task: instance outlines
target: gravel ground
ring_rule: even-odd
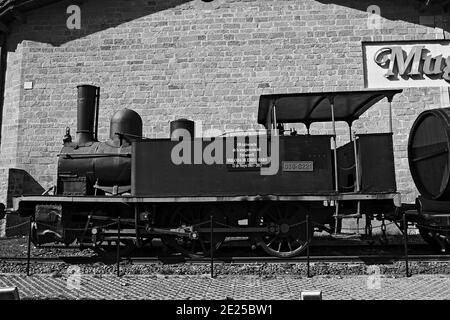
[[[306,275],[306,263],[261,263],[239,264],[216,262],[214,272],[218,275],[254,275],[264,277],[272,277],[282,275]],[[153,263],[145,264],[132,264],[122,261],[121,268],[121,274],[136,275],[140,274],[151,275],[187,275],[210,274],[210,264],[194,264],[190,263],[174,264]],[[311,266],[311,273],[319,275],[366,275],[369,264],[361,263],[334,263],[313,262]],[[92,250],[88,249],[81,251],[76,247],[72,248],[57,247],[53,246],[47,247],[32,247],[32,257],[41,257],[78,256],[91,256],[95,255]],[[26,257],[27,249],[27,236],[9,239],[0,239],[0,256],[17,257]],[[410,262],[410,274],[450,274],[450,264],[446,262]],[[72,265],[65,263],[46,264],[41,263],[32,263],[31,268],[33,274],[51,274],[56,278],[66,273],[67,268]],[[110,264],[99,262],[89,265],[78,265],[84,274],[116,274],[116,266],[114,262]],[[396,276],[405,276],[405,264],[402,260],[386,264],[378,265],[381,274]],[[0,261],[0,273],[26,273],[26,264]],[[402,243],[402,236],[389,236],[390,243]],[[411,235],[410,243],[424,243],[419,236]],[[346,240],[339,243],[359,243],[351,240]]]
[[[248,264],[214,263],[214,270],[216,275],[253,275],[263,277],[270,277],[282,275],[306,275],[306,263],[256,263]],[[132,264],[122,263],[120,268],[121,274],[136,275],[197,275],[210,273],[210,264],[194,264],[188,263],[172,265],[159,263],[145,264]],[[343,263],[333,262],[327,263],[319,262],[311,263],[311,274],[320,275],[364,275],[368,273],[368,268],[372,265],[361,263]],[[450,264],[447,262],[414,262],[409,263],[409,270],[411,274],[450,274]],[[56,277],[66,274],[68,267],[73,265],[63,263],[51,264],[31,263],[31,272],[34,274],[51,274]],[[96,263],[91,265],[78,265],[82,273],[95,275],[116,273],[116,264],[110,264]],[[402,261],[398,261],[391,264],[378,264],[380,274],[396,276],[405,276],[405,263]],[[0,263],[0,273],[15,273],[26,274],[26,263],[13,263],[4,261]]]
[[[79,247],[73,246],[67,248],[60,244],[56,245],[47,244],[39,247],[31,246],[31,256],[36,257],[48,257],[71,256],[92,256],[96,254],[90,249],[79,250]],[[0,257],[26,257],[28,245],[28,237],[18,237],[14,238],[0,238]],[[345,240],[334,240],[325,243],[331,243],[345,245],[360,244],[362,240],[347,239]],[[388,237],[389,244],[402,244],[403,240],[402,236],[398,235]],[[409,238],[409,244],[423,244],[424,242],[419,235],[411,235]],[[321,245],[321,242],[325,244],[324,240],[328,241],[329,237],[316,237],[312,245]],[[373,239],[375,244],[379,244],[379,237],[375,236]]]
[[[67,248],[62,245],[47,245],[36,247],[32,243],[31,248],[31,256],[36,257],[48,257],[71,256],[91,256],[95,254],[91,249],[85,249],[80,251],[79,247],[71,247]],[[0,256],[7,257],[27,257],[28,241],[28,237],[17,237],[15,238],[0,238]]]

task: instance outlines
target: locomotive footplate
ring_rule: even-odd
[[[311,202],[334,201],[354,201],[377,200],[393,200],[395,206],[401,207],[401,199],[400,194],[396,192],[380,193],[363,193],[359,192],[343,193],[333,193],[314,194],[282,195],[266,195],[244,196],[210,196],[176,197],[144,197],[122,196],[29,196],[13,197],[13,207],[8,209],[6,213],[20,212],[21,206],[27,206],[39,203],[96,203],[115,203],[130,204],[185,203],[199,203],[203,202],[207,203],[222,202],[259,201],[300,201]]]

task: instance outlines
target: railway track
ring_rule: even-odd
[[[310,262],[385,263],[390,263],[404,260],[404,244],[398,241],[387,244],[382,244],[378,241],[324,239],[319,238],[310,244]],[[34,263],[49,264],[56,264],[63,263],[92,265],[96,263],[112,264],[117,262],[115,249],[105,256],[95,255],[87,250],[88,255],[72,254],[79,251],[80,247],[76,245],[65,246],[65,245],[52,244],[33,248],[32,255],[30,261]],[[215,255],[214,263],[248,264],[261,263],[279,264],[286,263],[306,263],[307,259],[306,254],[292,258],[277,258],[266,254],[258,247],[251,249],[248,241],[236,239],[226,242]],[[210,258],[187,257],[166,250],[160,241],[155,241],[143,248],[136,249],[131,256],[120,257],[122,262],[130,264],[180,264],[184,263],[197,264],[210,263]],[[434,251],[425,243],[416,241],[408,245],[409,261],[450,261],[450,254],[444,254]],[[26,253],[0,254],[0,262],[23,263],[27,261]]]
[[[398,255],[376,256],[372,255],[356,256],[352,256],[310,256],[310,262],[339,262],[343,263],[350,262],[378,262],[382,263],[400,261],[405,259],[405,257]],[[261,263],[272,263],[276,264],[285,263],[291,264],[300,263],[306,263],[308,257],[304,256],[293,258],[288,258],[284,259],[282,258],[262,256],[262,257],[240,257],[219,257],[214,260],[214,263],[252,264]],[[450,255],[409,255],[408,257],[410,261],[423,261],[427,262],[438,261],[450,261]],[[132,258],[128,260],[133,264],[142,264],[154,262],[161,262],[161,259],[157,258]],[[184,259],[184,263],[207,264],[211,263],[209,258],[196,258],[194,259]],[[170,260],[176,261],[178,260],[174,258],[165,259],[166,264],[170,262]]]
[[[330,246],[316,245],[311,245],[310,262],[336,262],[349,263],[353,262],[368,263],[390,263],[405,260],[403,245],[399,244],[383,245],[373,245],[369,246],[361,244],[355,244],[351,245],[334,245]],[[279,258],[265,255],[258,249],[253,251],[245,250],[240,251],[232,247],[222,249],[214,258],[214,263],[250,264],[259,263],[292,263],[307,263],[307,256],[304,255],[292,258]],[[197,264],[210,263],[211,259],[207,257],[187,257],[177,254],[165,254],[153,247],[151,251],[142,251],[130,256],[121,257],[121,261],[130,264],[150,264],[154,263],[171,264],[184,263]],[[102,263],[111,264],[116,263],[115,253],[111,253],[108,257],[96,256],[78,256],[68,255],[31,257],[30,261],[34,263],[55,264],[59,263],[80,264],[88,264]],[[450,254],[430,252],[429,247],[423,244],[414,244],[409,246],[409,253],[408,257],[410,261],[450,261]],[[22,263],[27,261],[27,257],[23,256],[0,256],[0,261],[15,263]]]
[[[399,255],[376,256],[372,255],[354,256],[349,255],[347,256],[310,256],[310,262],[337,263],[349,263],[354,262],[375,264],[392,263],[398,261],[403,261],[406,257]],[[214,259],[214,263],[251,264],[265,263],[284,264],[307,263],[307,257],[301,257],[282,259],[284,258],[268,257],[264,256],[262,257],[219,257]],[[121,259],[121,262],[126,262],[134,265],[143,264],[161,263],[166,264],[186,263],[195,264],[209,264],[211,260],[208,258],[197,258],[167,257],[163,258],[157,257],[126,257]],[[61,264],[65,263],[74,264],[89,264],[102,263],[113,264],[117,262],[112,259],[103,259],[87,257],[33,257],[29,260],[33,263],[54,264]],[[434,262],[450,262],[450,255],[416,255],[408,255],[409,261]],[[14,263],[26,263],[27,257],[0,257],[0,261]]]

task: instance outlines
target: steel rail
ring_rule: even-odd
[[[391,254],[389,255],[338,255],[334,256],[312,255],[309,258],[311,262],[347,263],[352,262],[357,262],[364,263],[368,262],[373,263],[379,262],[381,264],[388,262],[404,261],[404,256],[401,254]],[[227,263],[234,264],[255,264],[259,263],[286,264],[307,263],[307,256],[302,256],[291,258],[281,258],[269,256],[219,256],[215,258],[214,264],[221,264]],[[193,258],[174,255],[175,256],[157,257],[122,257],[122,262],[127,262],[133,265],[158,263],[157,264],[165,263],[172,264],[176,262],[181,263],[210,265],[210,257]],[[94,264],[100,262],[108,262],[115,263],[114,259],[101,258],[96,256],[89,257],[75,256],[62,256],[58,257],[31,257],[32,263],[53,264],[61,264],[65,263],[82,264]],[[408,256],[410,261],[421,262],[450,262],[450,254],[445,255],[429,254],[413,254]],[[28,257],[0,257],[0,262],[19,263],[25,263]]]

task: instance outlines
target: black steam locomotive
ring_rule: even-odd
[[[372,219],[399,221],[403,212],[400,196],[396,189],[392,134],[391,100],[402,90],[384,90],[261,95],[257,121],[266,128],[257,134],[221,136],[209,139],[196,138],[193,121],[183,119],[171,122],[171,137],[166,139],[149,139],[142,136],[142,119],[136,112],[126,109],[117,112],[111,120],[109,141],[97,141],[97,127],[100,95],[98,86],[78,86],[78,129],[74,141],[68,128],[58,162],[57,184],[51,194],[17,197],[8,212],[32,217],[32,238],[36,245],[56,241],[68,244],[75,242],[102,251],[117,243],[125,250],[142,246],[158,237],[167,247],[188,255],[208,255],[219,248],[227,237],[245,237],[254,245],[260,245],[268,254],[278,257],[290,257],[300,254],[315,231],[325,231],[335,235],[340,233],[342,219],[365,217],[366,235],[371,236]],[[418,117],[409,146],[412,171],[423,195],[450,200],[448,181],[441,195],[432,184],[444,171],[448,180],[448,141],[450,126],[446,126],[446,144],[434,141],[422,127]],[[448,233],[436,232],[449,225],[449,220],[436,215],[436,210],[450,208],[447,202],[438,202],[420,197],[417,222],[425,239],[431,242],[448,241]],[[389,133],[352,134],[352,124],[366,111],[385,97],[389,103]],[[345,121],[349,127],[351,141],[337,148],[336,121]],[[316,122],[332,122],[332,134],[310,135],[310,125]],[[294,130],[285,130],[286,123],[304,123],[308,134],[299,134]],[[424,168],[435,165],[434,153],[439,153],[439,164],[445,164],[445,169],[431,169],[429,179]]]

